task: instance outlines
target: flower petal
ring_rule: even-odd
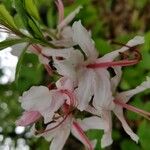
[[[94,44],[88,31],[82,26],[81,21],[77,21],[76,23],[75,21],[72,27],[73,31],[73,41],[80,46],[83,51],[87,56],[88,58],[92,60],[92,59],[96,59],[98,57],[98,53],[95,48],[95,44]]]
[[[100,69],[97,71],[95,70],[94,80],[93,84],[94,88],[94,92],[93,105],[95,108],[99,110],[103,108],[110,109],[110,111],[113,107],[113,100],[111,88],[110,81],[110,76],[106,69]]]
[[[89,100],[90,101],[93,95],[93,91],[92,87],[93,83],[93,70],[89,69],[84,69],[80,71],[78,75],[79,76],[78,83],[79,81],[78,87],[75,91],[75,94],[78,101],[78,110],[79,108],[82,112],[89,104]]]
[[[58,25],[58,29],[59,31],[64,28],[64,27],[70,23],[79,12],[82,7],[83,6],[79,6],[71,13]]]
[[[73,135],[74,136],[81,142],[83,143],[85,147],[86,147],[90,150],[94,150],[93,149],[95,145],[95,142],[93,143],[90,141],[89,140],[85,134],[84,133],[82,129],[78,123],[77,122],[73,122],[72,129],[71,127],[71,132]]]
[[[112,78],[111,79],[111,88],[113,92],[114,93],[121,79],[122,73],[121,67],[113,67],[114,70],[116,75]]]
[[[67,124],[66,127],[60,130],[59,131],[59,132],[53,139],[50,146],[50,150],[62,150],[70,133],[70,128],[67,127]]]
[[[127,103],[130,99],[131,97],[145,90],[150,88],[150,77],[147,77],[146,81],[145,81],[140,85],[138,86],[134,89],[119,93],[118,93],[116,97],[118,98],[115,98],[119,100],[120,99],[125,103]]]
[[[84,131],[86,131],[90,129],[105,129],[107,125],[106,124],[105,120],[103,120],[103,119],[99,117],[93,116],[94,117],[89,117],[82,120],[78,120],[78,122],[81,127]]]
[[[39,112],[35,111],[25,111],[19,120],[16,121],[17,126],[27,126],[31,124],[36,122],[41,116],[41,114]]]
[[[125,131],[131,138],[133,140],[137,143],[139,139],[139,138],[131,129],[127,123],[123,115],[123,109],[119,106],[116,105],[115,109],[113,110],[115,114],[121,122],[123,127]]]
[[[48,88],[44,86],[34,86],[32,87],[28,90],[29,91],[24,92],[22,97],[21,98],[21,104],[22,108],[23,108],[28,111],[39,111],[43,117],[47,117],[43,115],[48,113],[46,112],[49,111],[52,99],[52,95],[50,93]]]
[[[67,89],[71,91],[75,90],[74,89],[74,85],[73,81],[69,78],[65,77],[63,77],[59,79],[56,83],[57,88],[62,89]]]
[[[19,57],[23,51],[24,49],[27,45],[27,43],[21,43],[19,44],[14,45],[10,48],[12,48],[11,53],[13,55]]]
[[[101,147],[104,148],[112,144],[113,141],[112,138],[111,134],[112,130],[112,124],[111,111],[107,111],[103,110],[102,115],[101,117],[105,120],[107,124],[104,130],[104,133],[101,140]]]

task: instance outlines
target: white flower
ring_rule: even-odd
[[[75,118],[71,115],[70,115],[66,118],[60,118],[56,120],[53,123],[49,124],[44,132],[40,134],[40,136],[44,136],[47,139],[45,140],[51,141],[50,150],[62,150],[66,141],[70,134],[70,133],[77,138],[80,142],[84,144],[84,146],[90,150],[93,150],[96,144],[96,140],[92,141],[89,140],[86,136],[84,132],[85,131],[87,131],[91,129],[104,129],[107,124],[105,124],[105,122],[98,117],[92,117],[86,118],[82,120],[81,119],[75,120]],[[33,130],[35,130],[36,131],[35,127]]]
[[[54,61],[54,65],[57,70],[58,73],[64,76],[66,76],[73,80],[77,82],[77,85],[76,94],[79,102],[78,107],[82,112],[87,107],[93,95],[94,95],[93,102],[94,107],[101,109],[102,106],[103,108],[106,100],[107,102],[107,108],[108,106],[112,109],[114,106],[112,99],[113,99],[111,88],[112,88],[110,82],[110,76],[107,70],[107,68],[114,65],[115,66],[113,62],[112,61],[117,57],[118,57],[120,52],[124,52],[130,48],[125,46],[120,49],[110,53],[100,58],[98,58],[98,52],[96,51],[94,43],[88,31],[82,26],[81,21],[79,21],[74,23],[72,27],[73,33],[73,37],[72,37],[75,44],[80,46],[81,49],[84,53],[86,57],[86,60],[84,60],[83,56],[79,50],[74,50],[73,48],[63,49],[45,49],[41,52],[47,56],[52,56]],[[131,40],[126,44],[129,46],[134,46],[140,44],[142,44],[144,41],[143,37],[137,36]],[[119,61],[117,66],[122,65],[122,61]],[[58,57],[62,57],[64,59],[60,60],[56,58],[56,56]]]

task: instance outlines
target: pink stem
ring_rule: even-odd
[[[93,150],[93,147],[90,141],[86,135],[85,134],[83,130],[77,122],[73,121],[73,125],[76,129],[80,135],[85,141],[89,147],[89,150]]]
[[[102,68],[116,66],[130,66],[138,63],[139,61],[139,59],[134,59],[136,60],[125,60],[110,62],[104,62],[92,64],[87,65],[87,68]]]
[[[149,116],[150,118],[150,113],[148,112],[135,107],[125,103],[119,100],[115,100],[117,99],[114,100],[115,104],[120,105],[120,106],[125,108],[131,111],[139,114],[147,118],[148,119],[150,119]]]

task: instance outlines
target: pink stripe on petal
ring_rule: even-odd
[[[59,13],[58,16],[58,24],[62,22],[64,19],[64,6],[62,0],[57,0],[56,2],[55,0],[56,7],[57,5],[58,13]]]
[[[40,119],[41,115],[39,112],[35,111],[28,111],[24,112],[20,119],[16,121],[17,126],[27,126],[34,123],[38,120]]]
[[[68,90],[62,90],[60,91],[65,94],[69,97],[70,103],[69,101],[70,105],[69,103],[70,106],[75,106],[76,104],[76,102],[75,95],[73,94],[74,93]]]
[[[118,100],[114,100],[114,103],[118,105],[131,111],[137,113],[146,118],[149,120],[150,120],[149,116],[150,118],[150,112],[145,111],[130,105]]]
[[[73,125],[77,131],[80,135],[80,137],[81,137],[84,142],[85,140],[85,143],[87,144],[86,147],[87,145],[89,150],[93,150],[93,147],[90,141],[87,136],[86,136],[84,132],[80,126],[77,122],[73,121]]]

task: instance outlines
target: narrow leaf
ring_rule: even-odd
[[[7,24],[12,27],[16,29],[17,29],[17,28],[14,22],[13,18],[9,13],[5,7],[4,5],[0,4],[0,22],[5,22],[3,23]]]
[[[1,42],[0,43],[0,50],[2,50],[8,47],[11,47],[13,45],[26,42],[29,42],[29,39],[25,38],[21,38],[23,39],[7,39]]]
[[[25,7],[27,11],[29,14],[30,15],[35,18],[35,19],[39,21],[40,19],[39,15],[38,10],[34,2],[34,0],[25,0]]]

